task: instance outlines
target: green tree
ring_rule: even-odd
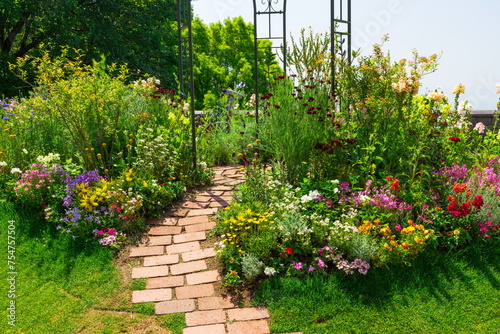
[[[245,22],[242,17],[227,18],[222,22],[218,22],[207,25],[199,18],[193,19],[193,37],[194,65],[196,108],[203,108],[203,100],[206,104],[213,100],[213,96],[220,96],[221,89],[234,89],[244,94],[248,100],[254,91],[254,31],[253,24]],[[267,83],[275,77],[280,76],[283,72],[270,49],[272,42],[268,40],[259,40],[259,77],[263,79],[261,83],[261,92],[266,90]]]
[[[177,60],[176,39],[176,31],[172,29],[176,16],[176,0],[4,0],[0,0],[0,82],[0,95],[16,95],[23,84],[8,71],[8,63],[13,63],[15,58],[27,55],[40,55],[42,47],[56,56],[65,47],[83,50],[84,58],[88,63],[103,56],[111,63],[127,63],[131,69],[154,75],[161,80],[163,85],[174,86]]]

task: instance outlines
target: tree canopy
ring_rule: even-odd
[[[219,96],[222,89],[233,89],[249,96],[254,92],[254,31],[253,24],[245,22],[242,17],[227,18],[222,22],[212,23],[208,25],[198,18],[193,19],[193,44],[195,64],[194,72],[195,80],[195,95],[200,104],[196,108],[202,108],[201,101],[205,101],[205,107],[211,107],[210,103]],[[283,72],[269,48],[273,44],[268,40],[259,40],[259,64],[258,64],[260,83],[263,90],[268,81],[274,77],[280,76]]]
[[[154,75],[167,85],[174,86],[177,60],[176,53],[176,31],[172,27],[176,17],[176,9],[175,0],[0,0],[0,78],[2,82],[0,89],[0,95],[17,95],[21,84],[8,70],[8,63],[26,55],[38,55],[42,48],[55,54],[60,53],[63,46],[82,50],[87,61],[105,56],[109,62],[127,63],[131,69]]]

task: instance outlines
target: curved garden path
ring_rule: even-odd
[[[146,289],[133,291],[131,303],[155,302],[155,314],[185,313],[187,327],[183,329],[183,334],[253,334],[270,333],[268,324],[269,314],[265,307],[239,307],[236,296],[222,296],[219,290],[221,278],[217,269],[213,242],[207,239],[206,233],[214,227],[213,214],[221,207],[228,206],[232,200],[234,187],[244,181],[239,167],[215,167],[214,185],[208,186],[198,191],[192,196],[188,197],[167,213],[166,217],[148,221],[152,226],[144,242],[137,247],[131,249],[129,256],[133,258],[141,258],[142,265],[132,269],[132,279],[146,278]]]

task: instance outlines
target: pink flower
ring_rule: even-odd
[[[320,260],[322,259],[317,259],[317,265],[322,268],[326,266],[325,265],[324,261]]]
[[[291,263],[291,267],[292,265],[295,269],[299,270],[302,269],[302,263],[300,262],[295,262],[295,261]]]
[[[396,224],[394,228],[395,228],[396,231],[400,231],[402,228],[400,224]]]
[[[108,232],[109,235],[116,235],[116,231],[117,233],[116,229],[109,229]]]
[[[103,231],[101,230],[100,229],[97,233],[97,235],[102,236],[103,235]]]
[[[115,211],[118,213],[120,213],[122,210],[122,208],[117,207]]]

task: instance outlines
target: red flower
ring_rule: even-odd
[[[393,179],[393,177],[391,176],[387,176],[386,179],[388,181],[392,181]]]
[[[393,190],[400,190],[401,186],[400,188],[400,183],[399,179],[395,179],[393,183],[391,184],[390,189]]]
[[[458,142],[461,140],[459,138],[455,137],[449,137],[449,141],[450,140],[454,142]]]
[[[122,208],[117,207],[116,210],[117,213],[120,213],[122,210]]]
[[[285,252],[287,253],[285,254],[292,255],[293,253],[293,252],[292,248],[286,248]]]
[[[483,196],[475,196],[473,200],[472,205],[478,209],[478,210],[483,206],[484,202],[483,198],[481,197]]]
[[[467,216],[471,212],[470,205],[470,201],[466,201],[468,202],[462,204],[460,207],[460,212],[463,217]]]

